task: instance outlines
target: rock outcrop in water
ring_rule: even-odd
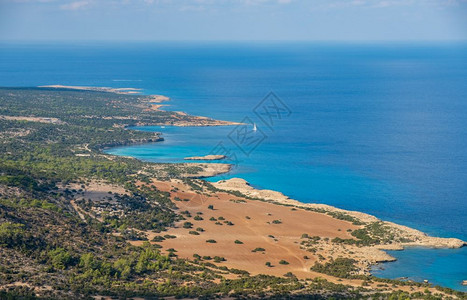
[[[204,156],[196,156],[183,158],[186,160],[221,160],[226,158],[226,156],[224,155],[208,155]]]

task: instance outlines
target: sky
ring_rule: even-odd
[[[216,41],[393,41],[448,41],[467,40],[467,0],[0,0],[0,41],[77,41],[81,40],[98,41],[116,40],[125,41],[185,41],[189,40]]]

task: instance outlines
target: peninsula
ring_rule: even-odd
[[[305,204],[291,199],[277,191],[254,189],[244,179],[237,178],[211,183],[200,178],[228,172],[229,164],[200,162],[174,164],[145,162],[132,158],[105,154],[102,150],[106,147],[160,141],[162,134],[132,130],[132,126],[149,125],[200,126],[234,125],[238,123],[193,116],[187,114],[152,109],[154,97],[135,94],[133,89],[81,88],[51,86],[44,88],[0,88],[0,171],[0,297],[85,298],[106,296],[151,298],[166,297],[189,298],[279,298],[289,297],[319,299],[325,298],[360,299],[463,299],[467,294],[427,283],[383,279],[370,275],[369,268],[376,263],[393,260],[384,250],[414,246],[456,248],[464,246],[465,242],[458,239],[431,237],[417,230],[382,220],[364,213],[348,211],[322,204]],[[224,157],[200,156],[190,160],[216,160]]]

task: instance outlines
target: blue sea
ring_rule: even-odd
[[[242,177],[257,187],[278,190],[299,201],[324,203],[346,209],[366,212],[383,219],[414,227],[432,235],[467,239],[467,44],[412,44],[272,43],[145,43],[15,44],[0,44],[0,86],[34,86],[52,84],[142,88],[144,94],[164,94],[172,98],[165,109],[239,122],[243,120],[257,126],[257,132],[248,132],[248,140],[240,129],[235,127],[141,127],[136,129],[163,132],[165,142],[110,149],[108,153],[132,156],[152,162],[181,162],[184,157],[229,151],[235,165],[233,172],[209,180]],[[459,249],[431,249],[415,248],[391,253],[399,261],[376,266],[374,275],[390,278],[407,277],[420,281],[426,279],[433,283],[465,291],[460,281],[467,279],[467,247]]]

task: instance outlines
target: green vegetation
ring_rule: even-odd
[[[334,218],[341,220],[352,222],[355,225],[364,225],[364,223],[359,220],[358,219],[347,214],[342,212],[326,211],[326,213]]]
[[[250,252],[265,252],[266,250],[266,249],[259,247],[258,247],[254,249]]]
[[[230,199],[229,201],[236,203],[247,203],[245,202],[247,201],[243,200]]]
[[[358,270],[355,265],[356,261],[352,259],[346,258],[338,258],[324,264],[316,263],[311,269],[311,270],[322,273],[342,278],[353,278],[353,274]]]
[[[24,240],[24,233],[25,235],[24,225],[16,223],[7,222],[0,224],[0,246],[5,247],[12,248],[26,244]]]
[[[399,236],[394,230],[392,230],[382,222],[375,222],[364,225],[364,228],[359,229],[351,231],[351,235],[357,239],[350,239],[334,238],[331,242],[348,244],[360,246],[368,246],[381,244],[404,243],[413,242],[413,241]]]
[[[290,263],[285,260],[281,260],[280,259],[279,264],[283,265],[287,265]]]
[[[161,242],[167,239],[161,236],[153,236],[155,237],[151,240],[154,242]]]
[[[213,239],[209,239],[205,241],[207,242],[205,243],[217,243],[217,241]]]
[[[217,256],[214,257],[214,262],[218,263],[226,261],[227,260],[223,257]]]
[[[184,222],[183,224],[183,228],[187,229],[191,229],[193,226],[194,225],[190,222]]]
[[[234,243],[237,244],[243,244],[243,242],[239,240],[235,240]]]
[[[225,258],[194,255],[192,260],[178,258],[175,249],[162,250],[160,245],[143,242],[142,246],[133,246],[129,241],[147,239],[148,234],[157,233],[152,242],[161,242],[177,237],[163,232],[183,221],[183,228],[192,229],[194,224],[185,220],[191,217],[190,212],[179,212],[167,193],[149,185],[152,179],[181,178],[197,191],[217,191],[211,184],[198,180],[188,180],[183,176],[197,174],[201,168],[178,165],[149,163],[130,158],[107,155],[102,152],[105,147],[151,142],[161,139],[158,134],[128,129],[138,124],[168,124],[193,120],[193,116],[148,110],[148,97],[97,92],[27,88],[0,88],[0,115],[9,118],[0,118],[0,299],[90,299],[97,295],[121,299],[136,297],[154,299],[167,297],[184,298],[287,298],[292,295],[306,299],[334,298],[351,299],[409,296],[406,294],[372,294],[322,280],[301,281],[293,276],[282,278],[264,275],[252,276],[246,271],[215,265],[211,262],[224,262]],[[117,186],[126,192],[112,190],[99,202],[84,196],[83,192],[96,182]],[[361,241],[380,233],[385,228],[375,224],[365,228],[366,232],[351,232]],[[10,119],[14,117],[31,117],[44,118],[37,122]],[[189,234],[204,232],[199,226]],[[200,220],[200,213],[193,220]],[[57,118],[54,122],[46,118]],[[217,243],[214,239],[206,243]],[[241,197],[241,193],[231,192]]]

